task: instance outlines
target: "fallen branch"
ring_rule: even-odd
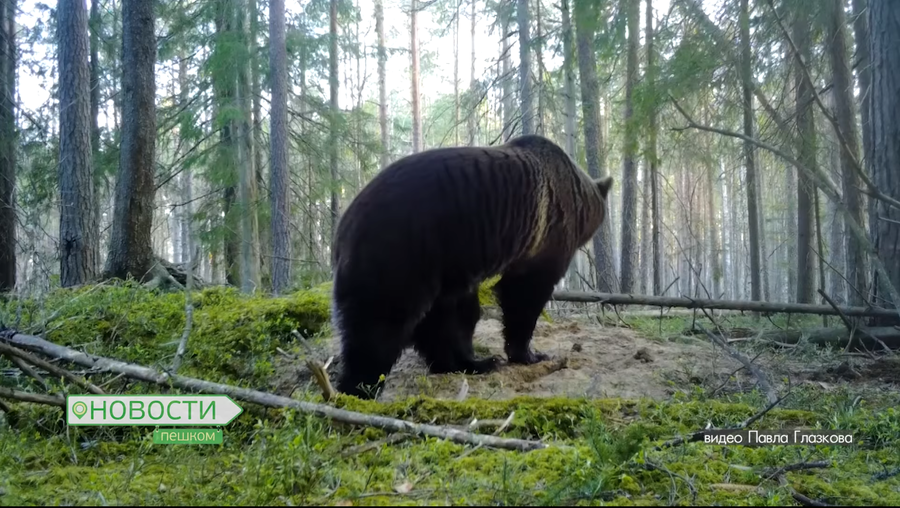
[[[94,394],[103,395],[105,392],[93,384],[66,370],[56,366],[22,350],[0,342],[0,352],[7,355],[17,357],[22,360],[42,369],[54,375],[65,379]]]
[[[323,394],[324,400],[329,401],[334,399],[337,393],[332,385],[325,369],[320,362],[315,359],[315,352],[304,337],[296,330],[292,330],[292,335],[307,349],[308,357],[305,362],[315,379]]]
[[[553,293],[552,299],[558,301],[593,303],[600,303],[614,305],[641,305],[663,307],[675,307],[693,309],[712,309],[770,313],[806,314],[823,315],[835,315],[839,312],[831,306],[780,302],[738,301],[640,295],[586,292],[561,291]],[[848,316],[885,317],[893,318],[897,317],[897,312],[893,310],[864,307],[844,307],[838,309]]]
[[[43,378],[23,360],[17,356],[5,352],[5,356],[21,371],[28,376],[34,379],[46,391],[50,390],[49,386]]]
[[[778,405],[789,396],[791,392],[789,391],[776,401],[770,404],[765,408],[737,426],[723,429],[709,428],[692,433],[686,438],[682,437],[676,438],[665,442],[655,447],[653,451],[660,451],[666,448],[677,446],[686,443],[699,441],[703,440],[705,435],[711,432],[723,430],[743,430],[753,424]]]
[[[854,332],[857,328],[843,312],[842,313],[833,300],[819,287],[818,291],[821,296],[825,299],[827,303],[837,310],[839,316],[847,328],[850,335],[847,346],[849,347]],[[877,342],[883,347],[888,354],[893,354],[893,352],[883,341],[867,332],[863,328],[859,331],[864,335]]]
[[[789,489],[793,498],[801,504],[805,506],[827,507],[832,505],[812,499],[796,491],[789,483],[783,474],[777,476],[777,478],[780,485]]]
[[[51,357],[57,358],[89,368],[123,374],[133,379],[196,392],[227,395],[236,400],[250,402],[272,408],[289,408],[352,425],[372,427],[394,432],[402,432],[445,439],[462,444],[472,444],[512,450],[525,451],[547,448],[548,445],[540,442],[475,434],[443,426],[428,424],[420,424],[383,416],[371,415],[293,399],[263,392],[177,375],[169,375],[150,368],[102,357],[91,355],[58,345],[38,337],[7,332],[0,332],[0,341]]]
[[[721,338],[710,332],[703,327],[698,323],[694,323],[695,327],[706,334],[712,341],[722,347],[729,355],[747,368],[757,379],[760,387],[765,392],[770,403],[777,403],[779,398],[776,392],[768,382],[765,376],[757,366],[748,360]]]
[[[779,343],[786,345],[795,345],[801,342],[805,336],[807,342],[819,346],[838,346],[845,348],[852,345],[856,349],[863,349],[874,350],[880,346],[895,349],[900,348],[900,330],[896,327],[875,327],[867,328],[863,327],[857,328],[858,333],[855,337],[851,337],[851,332],[845,328],[830,327],[799,330],[780,330],[764,332],[757,337],[761,340]]]
[[[65,408],[65,398],[57,397],[19,391],[4,387],[0,387],[0,398],[25,402],[35,403]]]

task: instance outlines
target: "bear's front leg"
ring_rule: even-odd
[[[537,265],[532,268],[504,274],[495,289],[503,315],[505,350],[509,362],[529,365],[550,359],[549,355],[531,350],[530,345],[537,320],[552,295],[553,289],[562,274],[551,267]]]

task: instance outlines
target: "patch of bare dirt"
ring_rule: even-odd
[[[413,395],[427,395],[440,398],[456,398],[465,377],[468,386],[468,396],[486,399],[505,399],[523,395],[543,397],[560,396],[598,398],[617,397],[666,399],[678,389],[688,389],[695,384],[717,386],[741,365],[702,341],[674,342],[647,339],[627,328],[602,327],[593,322],[568,320],[549,323],[540,319],[535,329],[532,348],[551,356],[551,360],[528,366],[505,364],[496,372],[484,375],[442,374],[438,375],[428,373],[423,361],[411,348],[404,352],[387,379],[380,400],[392,400]],[[505,359],[501,323],[493,318],[479,322],[474,339],[476,354],[480,356],[497,355]],[[296,362],[292,375],[283,375],[280,384],[283,389],[286,383],[296,386],[301,362]],[[336,336],[326,350],[319,353],[320,359],[338,355],[339,345]],[[328,369],[332,376],[340,366]]]

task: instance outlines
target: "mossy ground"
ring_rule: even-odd
[[[671,400],[520,398],[499,401],[469,400],[457,402],[418,397],[386,403],[339,397],[336,406],[427,423],[464,424],[474,419],[504,419],[514,410],[516,414],[504,436],[546,441],[551,448],[526,453],[476,448],[436,439],[413,439],[343,456],[351,447],[384,438],[381,430],[354,428],[286,410],[265,410],[244,402],[245,413],[227,427],[223,445],[152,445],[151,428],[66,427],[59,409],[14,403],[17,422],[0,421],[0,504],[280,505],[517,504],[567,505],[634,504],[774,505],[795,504],[788,489],[762,477],[764,470],[801,462],[830,461],[830,468],[786,473],[790,485],[803,495],[833,504],[894,506],[900,499],[900,475],[884,474],[900,470],[900,415],[897,392],[842,385],[827,391],[805,384],[753,426],[761,431],[802,426],[853,432],[856,442],[850,446],[767,446],[753,448],[692,443],[653,452],[655,444],[709,426],[737,425],[767,405],[758,391],[714,397],[699,386],[678,392]],[[155,293],[127,284],[55,292],[42,302],[7,302],[0,310],[0,321],[24,331],[44,332],[51,341],[147,365],[168,366],[184,324],[184,295]],[[197,293],[191,342],[182,374],[265,389],[277,347],[302,352],[289,335],[296,328],[309,337],[328,334],[329,304],[327,286],[278,298],[250,297],[220,287]],[[155,393],[155,387],[117,381],[110,391]],[[0,378],[0,382],[26,391],[34,388],[29,380]],[[295,392],[294,396],[318,401],[318,394]],[[95,376],[97,384],[113,376]]]

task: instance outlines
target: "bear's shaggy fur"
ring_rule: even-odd
[[[477,294],[478,285],[488,277],[503,274],[494,288],[503,314],[505,350],[510,363],[532,364],[549,358],[529,348],[536,321],[578,249],[594,235],[604,219],[607,194],[613,182],[610,177],[593,180],[579,168],[561,148],[546,138],[529,134],[495,147],[459,147],[428,150],[402,158],[381,171],[354,199],[341,217],[334,239],[333,320],[342,341],[342,371],[337,388],[341,392],[367,398],[374,396],[367,388],[379,384],[380,375],[388,375],[404,349],[410,345],[424,358],[432,373],[456,372],[485,373],[497,369],[499,357],[476,359],[471,341],[481,312]]]

